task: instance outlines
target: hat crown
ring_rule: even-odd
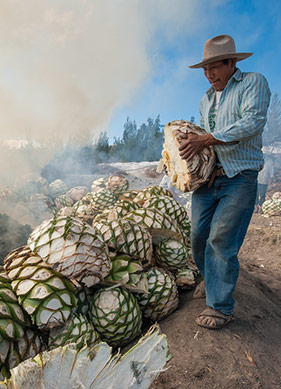
[[[194,65],[188,66],[191,68],[198,68],[203,67],[207,64],[225,59],[231,58],[235,58],[236,61],[241,61],[247,58],[254,53],[246,53],[236,52],[236,49],[234,39],[230,36],[225,34],[223,35],[219,35],[212,38],[207,41],[204,46],[203,53],[203,57],[202,61]]]
[[[205,61],[211,58],[223,55],[231,54],[236,53],[236,48],[235,43],[232,37],[228,35],[219,35],[206,41],[203,51],[203,61]]]

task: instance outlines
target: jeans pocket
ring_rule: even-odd
[[[240,176],[250,179],[254,180],[257,179],[258,173],[258,171],[254,170],[247,169],[249,170],[244,170],[239,173]]]

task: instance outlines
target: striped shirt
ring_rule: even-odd
[[[271,94],[267,81],[264,76],[258,73],[242,73],[238,68],[234,74],[228,82],[221,94],[216,119],[215,129],[211,129],[209,123],[209,113],[215,103],[215,90],[212,86],[202,98],[200,106],[200,125],[207,133],[211,133],[216,139],[227,143],[213,146],[219,161],[223,167],[228,177],[232,177],[244,170],[250,169],[259,171],[263,168],[262,138],[262,134],[266,121],[266,117]]]

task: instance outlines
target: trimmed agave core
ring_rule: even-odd
[[[160,268],[151,268],[147,273],[149,293],[138,294],[137,298],[144,316],[151,319],[155,321],[159,321],[170,314],[170,313],[176,309],[179,303],[178,290],[175,281],[174,277],[169,273]]]
[[[163,267],[167,267],[171,270],[186,268],[189,263],[189,252],[186,246],[180,241],[173,239],[164,239],[156,248],[156,253],[159,264]]]
[[[94,227],[99,230],[105,242],[108,244],[109,248],[117,252],[124,253],[141,260],[145,259],[150,261],[152,256],[152,240],[149,231],[140,223],[136,223],[133,221],[122,219],[110,220],[112,221],[102,220],[93,223]]]
[[[69,216],[59,216],[45,221],[32,232],[28,240],[28,244],[31,250],[36,253],[55,270],[67,277],[82,283],[89,287],[97,283],[107,275],[111,268],[111,262],[109,256],[108,247],[101,235],[96,229],[76,218]]]
[[[166,166],[167,173],[171,180],[171,184],[176,186],[180,191],[193,191],[209,180],[216,162],[216,159],[214,151],[212,147],[206,147],[192,158],[188,161],[184,160],[180,157],[178,147],[181,145],[178,137],[181,133],[185,135],[191,133],[202,135],[206,133],[203,129],[189,121],[177,120],[169,123],[165,126],[164,133],[165,141],[163,147],[162,156],[157,171],[161,172],[164,165]]]
[[[117,288],[101,289],[94,295],[91,311],[92,319],[95,327],[102,339],[112,346],[124,346],[140,334],[142,323],[142,315],[137,301],[133,294],[128,291],[124,288],[116,287]]]
[[[8,275],[12,281],[11,284],[13,289],[17,296],[20,303],[26,312],[31,316],[33,323],[42,329],[46,329],[62,325],[69,318],[76,303],[75,293],[76,289],[72,282],[65,277],[55,271],[50,267],[37,255],[32,252],[27,245],[13,251],[4,259],[5,265]]]

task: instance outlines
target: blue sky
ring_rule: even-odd
[[[199,99],[209,87],[201,69],[193,70],[187,67],[201,60],[204,41],[216,35],[225,33],[234,36],[238,51],[253,51],[254,55],[239,64],[243,71],[255,71],[263,73],[268,79],[272,92],[280,92],[281,86],[279,67],[281,52],[281,2],[276,0],[53,0],[1,0],[0,25],[0,102],[1,106],[0,125],[0,140],[11,139],[28,139],[59,148],[68,142],[83,144],[90,142],[106,129],[111,141],[115,137],[121,137],[127,117],[136,121],[139,127],[149,117],[154,119],[159,113],[162,124],[178,119],[189,119],[193,115],[198,123]]]
[[[1,108],[0,123],[0,163],[2,170],[0,181],[6,180],[15,181],[17,177],[24,180],[26,173],[38,175],[45,164],[67,144],[83,145],[92,143],[102,131],[106,131],[112,143],[114,137],[122,137],[124,124],[128,116],[140,126],[149,117],[155,119],[159,113],[162,124],[178,119],[190,120],[193,115],[198,123],[200,99],[209,86],[201,69],[189,69],[188,65],[201,61],[203,46],[206,40],[218,34],[229,34],[234,37],[238,51],[254,52],[253,56],[239,63],[241,70],[260,72],[266,75],[273,93],[281,91],[280,63],[281,55],[281,2],[277,0],[46,0],[1,0],[0,21],[0,104]],[[7,151],[6,140],[12,140],[11,145],[29,141],[44,146],[44,152],[38,153],[29,161]]]
[[[147,43],[147,55],[149,59],[150,67],[141,85],[134,90],[128,103],[114,110],[108,129],[109,137],[122,136],[123,126],[128,116],[139,125],[149,117],[155,118],[159,113],[162,124],[178,119],[190,120],[190,116],[195,116],[196,122],[199,122],[199,103],[201,97],[209,87],[201,69],[189,69],[187,66],[201,61],[204,42],[215,35],[224,34],[232,35],[235,39],[237,51],[255,53],[249,58],[237,64],[242,71],[250,71],[259,72],[265,75],[269,82],[272,93],[276,92],[280,93],[281,87],[280,65],[281,53],[281,2],[271,0],[239,1],[214,1],[207,2],[198,0],[202,6],[194,10],[194,3],[189,3],[195,20],[190,21],[180,20],[180,28],[176,30],[174,35],[168,36],[164,20],[157,20],[158,27],[152,34]],[[169,28],[173,30],[178,21],[169,19]],[[168,2],[172,8],[173,0]],[[187,11],[187,7],[182,12]]]

